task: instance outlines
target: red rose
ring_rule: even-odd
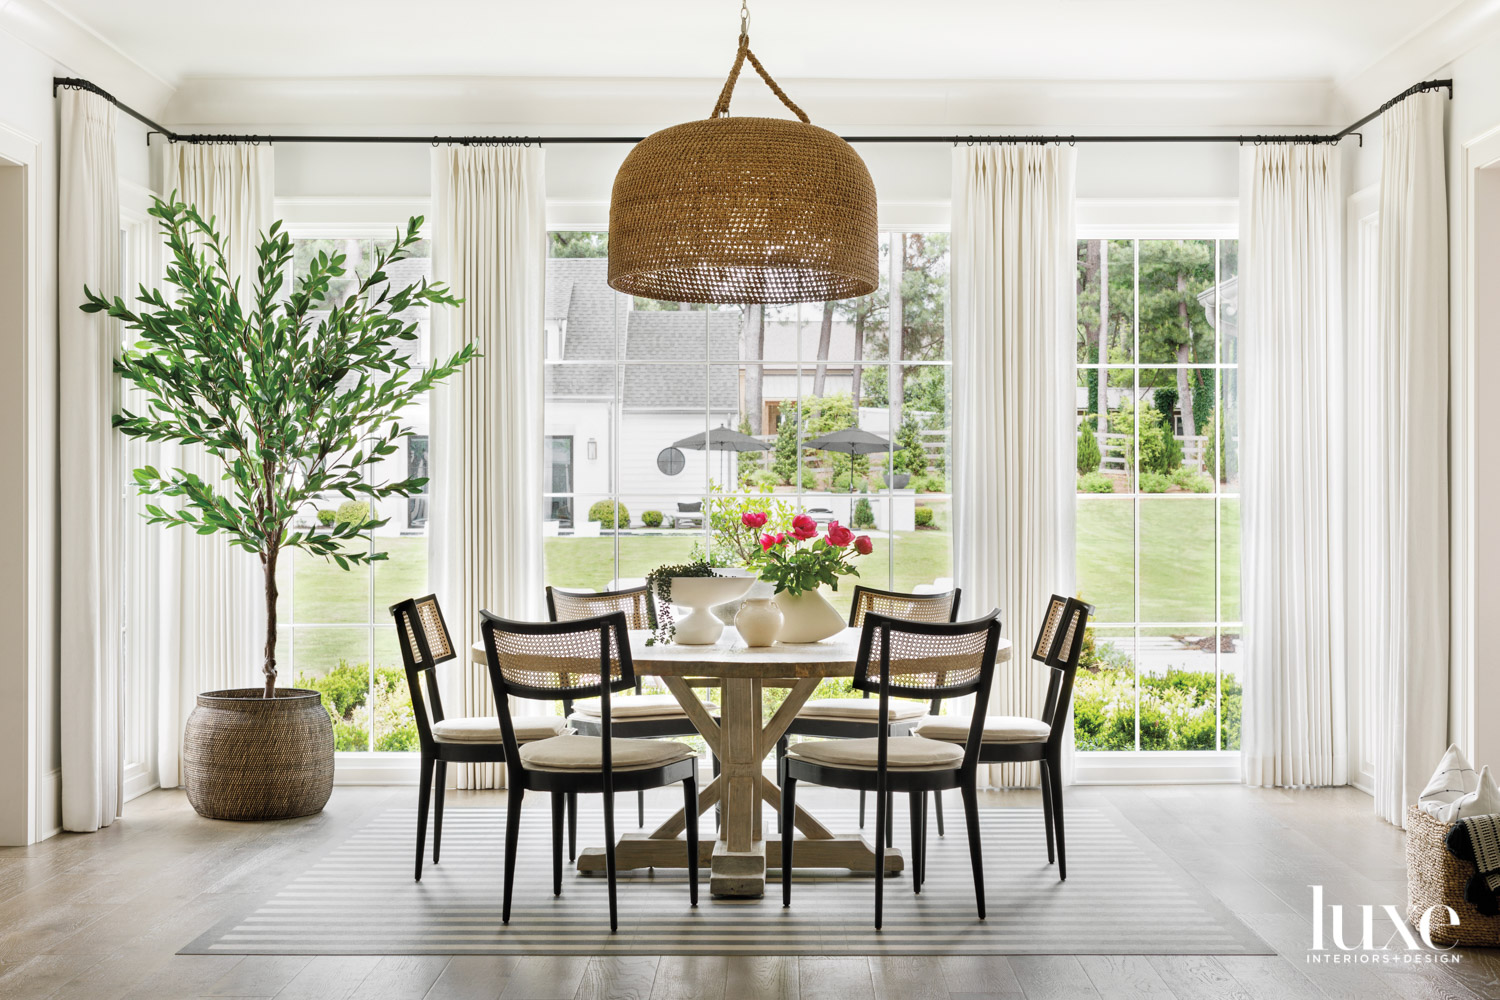
[[[847,546],[855,539],[852,531],[835,520],[829,523],[826,539],[831,546],[841,548]]]
[[[815,521],[809,516],[805,514],[798,514],[793,519],[791,536],[797,540],[808,540],[817,536],[817,526]]]
[[[871,553],[873,548],[873,543],[871,539],[868,535],[861,535],[854,539],[853,543],[855,551],[861,555],[867,555]]]
[[[743,525],[750,528],[759,528],[766,524],[768,519],[766,514],[762,512],[747,512],[742,515],[741,521]]]
[[[767,533],[761,535],[759,541],[763,551],[767,551],[779,543],[781,539],[777,536]]]

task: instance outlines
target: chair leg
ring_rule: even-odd
[[[859,795],[859,820],[858,818],[859,829],[863,830],[865,828],[866,812],[866,794],[865,790],[860,790]]]
[[[933,792],[934,811],[936,818],[936,825],[937,833],[940,838],[945,836],[943,805],[943,799],[941,790]]]
[[[430,803],[432,780],[435,761],[423,755],[420,766],[419,791],[419,805],[417,819],[416,855],[414,879],[420,882],[425,851],[426,832]]]
[[[644,790],[638,790],[638,828],[644,828]]]
[[[923,847],[922,842],[922,811],[925,807],[924,797],[925,793],[913,790],[909,792],[911,849],[911,859],[910,872],[914,893],[921,894],[921,864]]]
[[[613,934],[618,928],[617,885],[616,850],[614,827],[614,794],[607,793],[602,796],[604,809],[606,869],[607,875],[610,930]]]
[[[553,886],[554,897],[560,896],[562,885],[562,858],[564,817],[568,792],[554,791],[551,794],[552,818],[552,840]]]
[[[877,791],[875,796],[876,804],[875,870],[874,874],[875,900],[874,925],[876,930],[882,929],[883,913],[884,863],[886,840],[881,831],[887,830],[893,798],[890,792]]]
[[[435,764],[433,855],[432,859],[434,864],[439,863],[444,811],[444,799],[446,783],[446,761],[438,760]]]
[[[974,880],[977,911],[980,919],[985,919],[984,878],[977,801],[977,789],[971,776],[962,788],[965,815]]]
[[[784,735],[778,739],[776,746],[776,771],[778,784],[784,783],[785,778],[785,762],[789,749],[789,739]]]
[[[1048,859],[1049,864],[1055,864],[1052,792],[1047,761],[1043,760],[1040,764],[1040,780],[1043,803],[1043,809]]]
[[[1066,881],[1066,870],[1063,799],[1060,760],[1054,759],[1049,761],[1048,771],[1050,778],[1054,832],[1056,841],[1057,860],[1060,880]]]
[[[889,850],[894,848],[894,794],[888,791],[885,813],[885,845]]]
[[[507,790],[507,820],[505,836],[502,923],[508,924],[510,917],[515,868],[518,845],[518,835],[524,789],[512,787]]]
[[[694,907],[698,905],[699,820],[696,775],[684,779],[684,809],[685,813],[688,863],[688,875],[690,895],[690,905]]]
[[[567,792],[567,801],[568,843],[568,859],[571,863],[576,860],[577,852],[577,792]]]
[[[793,818],[795,814],[795,797],[796,779],[784,775],[782,785],[782,794],[780,815],[781,837],[781,871],[783,906],[789,908],[791,900],[795,827]]]

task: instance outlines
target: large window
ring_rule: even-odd
[[[1078,243],[1077,416],[1077,566],[1079,594],[1098,608],[1075,691],[1075,746],[1081,750],[1209,751],[1239,749],[1241,635],[1237,340],[1237,241],[1230,239],[1093,239]]]
[[[739,560],[715,538],[714,522],[775,501],[856,527],[874,538],[875,550],[859,561],[861,576],[828,596],[846,610],[854,582],[895,590],[948,589],[952,585],[949,486],[950,371],[946,326],[949,237],[940,233],[890,233],[881,237],[881,288],[860,300],[769,307],[677,305],[619,295],[606,284],[607,233],[553,232],[547,265],[544,524],[547,582],[554,586],[599,589],[639,584],[652,568],[708,555],[730,566]],[[850,455],[804,447],[818,435],[855,426],[885,439],[886,447],[872,454]],[[754,440],[744,451],[701,450],[705,433],[722,426]]]
[[[334,563],[294,549],[279,569],[278,669],[284,682],[319,690],[333,720],[338,751],[405,751],[418,749],[416,728],[389,606],[400,600],[429,592],[427,534],[431,509],[424,494],[407,498],[393,497],[376,505],[331,495],[299,517],[297,529],[315,531],[341,521],[362,524],[385,521],[352,544],[389,555],[386,560],[342,570]],[[388,247],[397,223],[386,226],[294,232],[296,279],[305,276],[308,262],[318,252],[345,254],[346,276],[330,289],[330,300],[348,296],[370,272],[377,249]],[[417,432],[396,453],[371,470],[371,482],[429,475],[428,405],[425,398],[402,417]],[[410,258],[387,269],[398,289],[431,276],[430,243],[421,241]],[[418,325],[419,339],[410,345],[416,365],[428,363],[427,309],[419,306],[403,318]]]

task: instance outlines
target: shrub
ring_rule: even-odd
[[[1114,493],[1114,482],[1108,477],[1096,471],[1080,476],[1077,483],[1079,491],[1089,493]]]
[[[367,524],[370,519],[370,504],[365,501],[346,501],[337,508],[335,520],[340,524],[349,524],[361,527]]]
[[[1173,483],[1186,491],[1196,493],[1207,493],[1213,491],[1213,484],[1211,478],[1183,465],[1175,470],[1171,477]]]
[[[925,474],[928,466],[928,459],[923,443],[920,425],[912,416],[906,416],[901,423],[896,436],[894,462],[894,471],[915,474]]]
[[[1169,667],[1164,675],[1144,673],[1139,678],[1140,749],[1145,750],[1211,750],[1215,748],[1215,688],[1222,690],[1222,747],[1226,750],[1239,749],[1242,689],[1235,676],[1226,672],[1217,681],[1213,672]],[[1096,656],[1082,662],[1073,701],[1076,749],[1082,750],[1130,750],[1135,748],[1136,695],[1135,673],[1130,658],[1106,640],[1098,643]],[[1085,646],[1089,645],[1092,636],[1086,632]]]
[[[317,512],[317,520],[320,526],[331,527],[337,522],[337,511],[332,509],[319,509]]]
[[[1077,470],[1079,475],[1086,475],[1099,471],[1101,455],[1095,430],[1093,415],[1085,417],[1079,428],[1076,455]]]
[[[1143,493],[1150,493],[1155,494],[1167,492],[1172,485],[1172,481],[1168,476],[1155,472],[1143,472],[1139,478],[1139,491]]]
[[[869,528],[875,526],[875,521],[872,509],[868,499],[862,497],[856,503],[852,518],[854,528]]]
[[[758,469],[745,477],[748,483],[764,492],[769,492],[782,482],[775,473],[764,469]]]
[[[603,528],[620,528],[627,527],[630,523],[630,514],[624,504],[607,500],[602,500],[595,503],[590,507],[587,520],[592,521],[598,521]]]
[[[642,513],[641,519],[643,526],[650,528],[656,528],[660,527],[664,519],[662,512],[654,510],[648,510]]]
[[[1176,407],[1179,398],[1177,389],[1175,385],[1158,387],[1152,393],[1152,400],[1156,409],[1168,419],[1168,423],[1171,424],[1171,416]]]
[[[771,470],[778,483],[790,485],[794,483],[798,467],[797,430],[797,413],[794,404],[788,404],[781,412],[771,466]]]
[[[920,528],[932,527],[934,519],[934,510],[930,507],[920,506],[915,508],[914,513],[915,527]]]
[[[1170,472],[1168,447],[1166,441],[1168,437],[1161,412],[1150,406],[1141,406],[1137,414],[1138,425],[1137,430],[1140,452],[1140,468],[1142,473],[1151,472],[1165,475]]]

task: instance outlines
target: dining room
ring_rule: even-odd
[[[1500,692],[1480,613],[1500,581],[1486,517],[1490,275],[1500,259],[1500,10],[1480,0],[1193,4],[1189,0],[796,4],[782,0],[545,4],[325,2],[202,7],[175,0],[0,0],[0,338],[17,522],[1,561],[13,649],[0,686],[0,997],[559,998],[1482,998],[1500,995],[1500,744],[1485,712]]]

